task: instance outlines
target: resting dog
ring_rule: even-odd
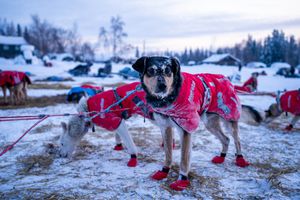
[[[17,104],[27,99],[27,88],[28,84],[31,84],[30,78],[23,72],[13,71],[4,71],[0,72],[0,85],[2,89],[5,103],[7,103],[7,97],[6,90],[9,90],[10,96],[10,103],[13,104]]]
[[[204,121],[206,128],[220,140],[222,144],[222,151],[220,155],[213,158],[211,162],[218,163],[223,163],[228,149],[229,139],[224,133],[219,122],[224,121],[231,130],[234,140],[236,148],[236,165],[243,167],[250,165],[242,156],[240,141],[238,131],[238,120],[240,116],[240,103],[233,86],[227,78],[221,75],[203,74],[192,75],[187,73],[180,73],[180,64],[176,59],[167,57],[142,57],[133,64],[133,68],[140,73],[142,85],[146,93],[146,99],[154,111],[154,118],[162,130],[164,140],[165,158],[164,167],[152,175],[152,179],[159,180],[166,178],[169,172],[172,162],[172,136],[171,127],[176,127],[179,131],[181,139],[181,150],[180,173],[179,179],[171,184],[170,187],[175,190],[182,190],[189,186],[188,174],[190,169],[191,147],[191,133],[195,131],[199,125],[200,117],[207,120]]]
[[[300,118],[300,90],[291,90],[293,91],[288,91],[283,93],[280,97],[277,98],[277,103],[275,103],[269,106],[269,109],[265,111],[266,113],[266,117],[265,122],[269,123],[273,120],[278,117],[284,112],[288,112],[294,115],[294,116],[291,122],[285,129],[289,131],[292,130],[296,123]]]
[[[83,98],[79,101],[77,110],[79,113],[90,112],[99,112],[103,111],[110,106],[126,96],[127,98],[116,106],[111,108],[108,113],[100,113],[100,115],[96,115],[92,113],[88,117],[78,116],[71,116],[67,124],[62,121],[63,133],[60,140],[60,156],[65,157],[70,156],[81,139],[94,124],[110,131],[116,131],[116,143],[115,150],[123,150],[121,140],[124,142],[131,156],[131,158],[128,163],[128,167],[135,167],[137,164],[137,149],[129,133],[125,124],[125,120],[129,118],[134,114],[140,115],[149,119],[152,119],[152,113],[145,104],[145,94],[139,82],[124,85],[112,90],[105,91],[87,99]],[[131,92],[135,92],[132,95],[128,96]]]

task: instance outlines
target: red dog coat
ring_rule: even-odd
[[[233,86],[227,78],[222,75],[206,74],[196,74],[194,75],[186,73],[182,73],[182,85],[178,96],[176,100],[170,105],[166,107],[162,108],[151,108],[155,111],[163,114],[172,117],[177,124],[181,127],[188,132],[192,132],[196,130],[199,125],[200,115],[204,112],[216,113],[223,117],[224,119],[229,120],[237,121],[240,116],[240,102],[234,90]]]
[[[127,108],[128,118],[134,114],[138,114],[150,119],[150,112],[146,113],[142,111],[142,110],[138,105],[134,103],[133,98],[138,97],[146,105],[145,95],[146,95],[142,88],[140,88],[133,94],[129,96],[123,101],[121,102],[122,108],[120,105],[110,108],[110,112],[101,114],[98,116],[92,119],[93,123],[110,131],[116,130],[119,126],[123,118],[122,115],[122,111]],[[116,95],[113,90],[108,90],[89,98],[87,102],[89,112],[94,111],[98,112],[103,111],[108,107],[113,104],[117,102]],[[121,98],[125,97],[128,93],[134,91],[137,87],[141,87],[141,85],[138,81],[133,83],[129,84],[118,87],[116,90],[117,95]]]
[[[254,92],[254,91],[257,87],[257,78],[251,77],[242,85],[244,86],[234,86],[235,90],[237,90],[237,92],[247,92],[249,93]]]
[[[103,87],[101,86],[97,86],[86,84],[82,84],[84,85],[79,86],[83,88],[88,88],[98,91],[104,91]]]
[[[25,79],[27,79],[28,82],[31,83],[30,79],[24,72],[12,71],[2,71],[0,74],[0,86],[8,85],[9,86],[13,86],[18,84],[24,80]]]
[[[300,115],[300,91],[298,90],[294,90],[292,91],[288,91],[283,94],[280,98],[280,103],[281,109],[285,112],[289,112],[295,115]]]

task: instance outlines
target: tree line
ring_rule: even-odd
[[[250,34],[247,39],[231,47],[227,47],[219,48],[213,52],[208,49],[185,49],[182,53],[174,52],[170,52],[168,51],[164,54],[178,57],[182,63],[186,64],[190,61],[194,61],[197,63],[201,63],[202,60],[213,54],[229,53],[239,59],[245,64],[252,61],[259,61],[267,64],[268,66],[274,62],[287,62],[292,66],[296,66],[300,64],[300,39],[296,40],[294,35],[289,36],[285,36],[285,32],[274,29],[272,33],[265,38],[261,40],[255,40]]]

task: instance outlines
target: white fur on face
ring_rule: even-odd
[[[78,144],[83,136],[88,132],[88,128],[85,126],[85,122],[84,119],[77,116],[74,116],[69,119],[68,124],[62,123],[63,128],[63,132],[60,138],[60,144],[59,142],[60,150],[60,156],[63,157],[67,157],[71,156],[75,148]]]
[[[60,145],[60,151],[59,153],[61,157],[70,157],[72,154],[75,148],[79,142],[79,140],[77,140],[69,136],[67,132],[64,132],[61,137],[60,140],[59,147]]]

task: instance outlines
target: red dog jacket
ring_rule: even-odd
[[[30,79],[24,72],[12,71],[2,71],[0,74],[0,86],[8,85],[9,86],[13,86],[18,84],[24,80],[25,79],[27,79],[27,82],[30,83],[31,83]]]
[[[223,117],[224,119],[229,120],[237,121],[240,116],[240,102],[236,94],[233,86],[227,78],[222,75],[206,74],[196,74],[194,75],[186,73],[182,73],[182,83],[180,91],[178,96],[176,100],[170,105],[166,107],[162,108],[151,108],[157,112],[172,117],[177,124],[181,127],[188,132],[192,132],[196,130],[199,125],[200,116],[203,112],[216,113]]]
[[[235,90],[238,92],[246,92],[250,93],[255,91],[253,90],[256,90],[257,86],[257,78],[251,77],[242,85],[244,86],[234,86]]]
[[[293,91],[288,91],[283,94],[280,98],[280,103],[281,109],[285,112],[289,112],[295,115],[300,115],[300,91],[298,90],[291,90]]]
[[[133,94],[129,96],[123,101],[119,105],[112,107],[108,113],[103,113],[96,117],[92,119],[93,123],[110,131],[116,130],[119,126],[123,118],[122,113],[125,110],[127,110],[127,119],[134,114],[138,114],[143,116],[147,118],[151,118],[151,110],[148,110],[148,112],[143,111],[139,105],[141,104],[135,102],[135,98],[139,98],[145,106],[146,104],[145,95],[146,95],[142,88],[140,82],[135,82],[133,83],[121,86],[115,89],[116,92],[112,90],[105,91],[94,96],[89,98],[87,102],[89,112],[96,111],[96,112],[103,111],[108,107],[118,101],[118,97],[122,98],[133,91],[136,90]],[[116,98],[116,94],[119,96]]]

